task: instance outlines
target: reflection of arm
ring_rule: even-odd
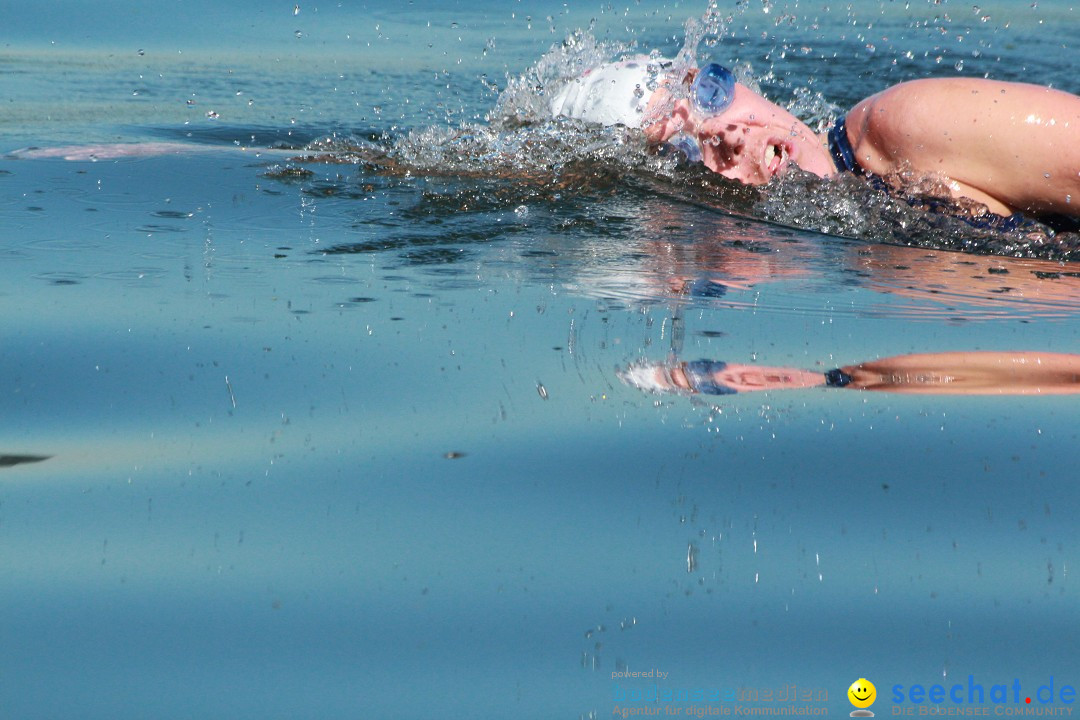
[[[849,388],[915,394],[996,394],[1007,395],[1080,393],[1080,355],[1032,352],[952,352],[933,354],[915,354],[881,359],[839,369],[851,380],[843,386]]]

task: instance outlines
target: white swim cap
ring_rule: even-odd
[[[587,71],[560,90],[549,105],[553,117],[564,116],[605,125],[621,124],[630,127],[639,128],[652,92],[648,87],[650,57],[643,55],[625,60],[606,64]]]
[[[642,391],[654,394],[669,393],[681,393],[685,392],[673,380],[667,367],[662,364],[654,364],[643,361],[633,363],[624,369],[617,369],[616,374],[623,383]]]

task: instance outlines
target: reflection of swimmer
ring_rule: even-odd
[[[823,373],[792,368],[733,364],[707,360],[661,364],[637,363],[616,372],[624,383],[645,391],[663,393],[725,395],[751,391],[827,387],[915,394],[990,395],[1040,395],[1080,393],[1080,355],[1036,352],[950,352],[898,356],[837,368]]]
[[[891,295],[938,303],[942,306],[936,313],[923,306],[907,306],[892,299],[882,312],[900,312],[972,319],[1035,317],[1074,317],[1080,307],[1080,276],[1072,267],[1042,260],[1011,258],[980,259],[976,262],[969,256],[957,253],[929,252],[923,249],[884,245],[869,245],[845,254],[843,261],[846,266],[861,273],[861,284],[870,289]]]
[[[818,288],[861,288],[881,294],[879,298],[860,293],[844,310],[833,304],[830,311],[861,316],[908,317],[952,322],[1076,317],[1080,311],[1080,267],[1043,260],[1003,257],[974,257],[968,254],[886,244],[796,242],[779,239],[775,227],[719,216],[707,224],[699,223],[684,205],[646,198],[634,220],[633,232],[614,251],[607,239],[545,238],[543,247],[553,251],[559,262],[541,255],[543,278],[555,277],[565,288],[590,297],[641,302],[722,302],[724,307],[754,307],[760,310],[822,312],[819,304],[774,307],[768,302],[789,287],[811,292]],[[781,285],[768,299],[745,293],[773,284]]]
[[[793,164],[822,178],[846,171],[875,178],[897,178],[902,175],[939,180],[949,196],[974,200],[1000,216],[1020,211],[1042,218],[1061,216],[1080,220],[1080,96],[1039,86],[971,78],[925,79],[901,83],[860,102],[826,134],[819,135],[786,110],[770,102],[734,79],[732,73],[715,62],[700,69],[674,70],[672,62],[641,57],[600,66],[567,84],[551,101],[551,113],[603,124],[642,127],[652,145],[670,144],[722,175],[749,184],[763,184]]]
[[[709,227],[709,235],[673,242],[670,227],[687,224],[679,205],[652,202],[637,220],[639,230],[631,240],[619,246],[619,254],[612,258],[602,256],[603,248],[587,243],[559,249],[572,261],[573,278],[566,286],[585,295],[647,302],[696,300],[705,301],[730,298],[730,294],[749,290],[760,284],[813,276],[820,261],[820,248],[811,244],[781,243],[774,247],[768,240],[775,240],[775,230],[764,225],[743,223],[727,218],[717,218]]]

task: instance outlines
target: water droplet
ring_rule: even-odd
[[[698,548],[693,542],[688,544],[686,563],[687,561],[687,573],[689,574],[694,572],[697,567],[697,560]]]

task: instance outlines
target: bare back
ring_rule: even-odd
[[[985,203],[992,211],[1001,214],[1022,211],[1037,215],[1056,213],[1080,217],[1080,97],[1040,86],[969,78],[921,79],[894,86],[859,103],[847,116],[848,137],[863,169],[881,175],[910,168],[917,173],[941,175],[955,196],[963,196]]]

